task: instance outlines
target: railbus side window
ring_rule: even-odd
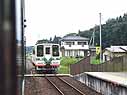
[[[43,45],[38,45],[37,48],[37,55],[38,57],[42,57],[44,53],[43,50]]]
[[[59,56],[59,46],[57,45],[53,45],[52,48],[52,52],[53,56]]]

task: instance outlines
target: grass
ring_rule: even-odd
[[[58,73],[61,74],[69,74],[70,73],[69,70],[69,66],[63,66],[61,65],[58,70]]]
[[[100,60],[98,59],[95,58],[97,57],[92,57],[90,61],[91,64],[100,64]]]
[[[78,59],[73,57],[62,57],[60,67],[58,69],[58,73],[63,74],[69,74],[70,72],[70,64],[74,64],[78,62]]]

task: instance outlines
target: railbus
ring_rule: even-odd
[[[35,44],[34,49],[33,47],[32,62],[34,64],[36,72],[37,71],[53,71],[57,72],[58,68],[60,65],[60,54],[61,56],[60,52],[60,48],[59,44],[49,43],[44,43],[40,44]]]

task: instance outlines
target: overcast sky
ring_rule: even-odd
[[[27,46],[34,45],[37,40],[40,39],[45,39],[45,38],[49,39],[50,37],[54,37],[54,35],[63,37],[65,35],[69,33],[78,33],[79,28],[81,31],[90,29],[91,28],[95,26],[95,24],[99,25],[99,14],[101,11],[102,15],[102,23],[104,23],[110,18],[114,18],[118,16],[122,15],[125,13],[127,13],[127,8],[126,3],[127,5],[127,0],[25,0],[25,16],[27,20],[26,25],[27,23],[27,27],[25,30],[26,40]]]

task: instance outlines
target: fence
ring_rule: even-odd
[[[75,74],[79,74],[85,72],[122,72],[127,71],[127,55],[123,56],[115,58],[114,58],[110,61],[104,62],[106,63],[98,64],[90,64],[90,56],[87,57],[75,64],[70,65],[70,74],[75,75]]]

